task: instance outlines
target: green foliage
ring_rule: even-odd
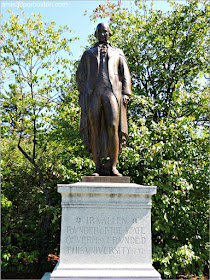
[[[39,250],[39,245],[41,237],[41,231],[42,225],[46,211],[50,212],[52,216],[50,228],[48,250],[57,254],[59,253],[59,233],[61,209],[60,208],[60,197],[57,191],[57,177],[51,172],[50,165],[46,165],[45,170],[47,178],[48,178],[47,187],[55,203],[50,207],[45,204],[45,199],[42,188],[39,185],[39,179],[32,165],[28,164],[23,155],[18,149],[14,140],[12,139],[4,139],[2,146],[2,198],[1,196],[2,204],[2,243],[2,271],[14,271],[27,272],[36,271],[37,259],[40,253]],[[27,143],[23,143],[23,147],[27,146]]]
[[[42,224],[47,211],[51,216],[51,220],[48,238],[49,240],[47,248],[48,253],[59,255],[60,235],[61,200],[57,188],[57,183],[73,183],[81,180],[81,176],[92,173],[94,167],[93,162],[84,151],[81,138],[78,132],[78,124],[79,120],[77,117],[79,109],[75,104],[78,93],[71,91],[57,104],[57,110],[54,117],[51,121],[54,129],[51,133],[51,137],[41,162],[41,167],[43,171],[43,177],[47,179],[45,185],[53,202],[53,206],[46,205],[43,191],[40,185],[38,176],[31,165],[26,161],[22,153],[18,150],[16,142],[12,139],[4,139],[2,147],[2,216],[2,269],[4,272],[9,271],[19,271],[26,272],[37,271],[37,264],[39,253],[39,247]],[[41,277],[45,271],[50,271],[54,268],[47,266],[43,267],[41,273],[36,276]],[[28,147],[27,139],[22,144],[23,148]],[[68,97],[68,102],[73,101],[70,107],[66,103]]]
[[[67,26],[55,30],[55,22],[47,23],[42,21],[41,15],[33,14],[33,18],[28,18],[22,10],[22,16],[12,14],[10,18],[1,28],[2,30],[1,39],[3,43],[1,47],[1,60],[3,79],[6,81],[3,87],[2,93],[3,103],[3,123],[10,124],[10,132],[18,132],[21,137],[26,137],[30,140],[29,143],[35,142],[42,146],[43,138],[43,134],[48,133],[50,116],[52,113],[52,107],[55,103],[63,91],[67,90],[70,79],[70,68],[72,64],[70,57],[70,48],[69,44],[76,39],[69,36],[71,31]],[[36,155],[36,150],[30,153]],[[60,52],[63,56],[59,55]]]
[[[188,131],[191,129],[180,121],[175,123],[165,122],[152,123],[149,130],[145,125],[137,126],[134,122],[130,127],[130,137],[128,146],[123,152],[121,156],[119,165],[123,173],[131,176],[132,181],[140,184],[153,185],[157,185],[157,193],[153,198],[152,221],[153,247],[153,259],[154,265],[163,276],[165,278],[176,278],[181,274],[193,274],[201,276],[207,273],[208,257],[208,208],[209,210],[207,177],[208,171],[208,140],[207,136],[193,135]]]
[[[28,164],[24,162],[23,157],[11,140],[7,140],[2,143],[2,158],[3,156],[2,165],[2,197],[1,195],[2,208],[2,271],[10,270],[8,271],[15,270],[15,265],[19,271],[24,269],[21,262],[25,259],[25,261],[30,263],[35,260],[38,254],[36,249],[37,229],[39,226],[37,223],[36,218],[38,214],[37,210],[41,201],[41,197],[34,199],[36,191],[31,175],[34,173]],[[18,157],[19,161],[16,161]]]
[[[2,213],[5,226],[2,239],[4,261],[2,267],[4,272],[16,269],[26,271],[30,269],[30,265],[38,263],[36,270],[44,269],[49,251],[58,251],[59,237],[60,198],[57,192],[57,178],[54,174],[52,168],[56,163],[56,157],[49,158],[55,145],[50,146],[52,139],[51,135],[53,128],[51,121],[62,92],[67,91],[69,86],[72,63],[70,59],[70,43],[77,38],[71,38],[69,27],[60,27],[56,29],[55,22],[47,23],[42,21],[41,15],[32,14],[32,18],[27,17],[22,10],[21,16],[12,14],[10,18],[1,27],[1,39],[3,43],[1,47],[2,85],[2,105],[1,109],[3,117],[2,136],[5,142],[4,153],[5,158],[2,173],[3,209]],[[6,201],[12,201],[12,206],[7,214]]]

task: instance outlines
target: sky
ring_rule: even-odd
[[[79,59],[83,52],[83,47],[87,45],[87,41],[88,35],[93,34],[98,23],[91,22],[88,15],[84,16],[86,9],[89,15],[90,15],[95,8],[100,4],[107,2],[103,0],[83,0],[85,1],[75,0],[68,1],[64,0],[46,0],[42,1],[32,0],[7,0],[9,1],[2,0],[1,3],[1,14],[3,15],[2,24],[11,15],[7,13],[7,9],[16,14],[20,14],[19,6],[21,5],[26,15],[31,16],[32,13],[41,13],[43,21],[51,22],[52,20],[55,21],[58,26],[63,25],[68,25],[72,32],[72,36],[79,37],[79,40],[71,44],[73,59]],[[166,11],[170,10],[170,4],[165,0],[154,0],[154,8],[159,9]],[[134,1],[125,0],[121,0],[122,4],[122,7],[127,8],[131,7],[134,3]],[[182,0],[177,2],[182,3],[186,1]],[[114,2],[114,0],[110,0],[110,2]],[[102,21],[109,21],[107,19]]]

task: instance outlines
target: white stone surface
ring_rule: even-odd
[[[145,279],[161,279],[159,273],[152,267],[151,220],[152,195],[156,194],[156,186],[145,186],[129,183],[90,183],[78,183],[67,185],[58,185],[58,191],[62,196],[62,216],[61,229],[60,260],[50,277],[46,275],[44,276],[51,280],[68,279]],[[47,278],[42,278],[42,280],[46,280]]]

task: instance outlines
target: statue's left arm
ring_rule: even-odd
[[[127,104],[130,96],[131,96],[132,93],[131,88],[131,77],[128,65],[125,57],[122,51],[120,54],[120,64],[119,62],[120,70],[119,68],[120,77],[122,84],[122,90],[123,100],[125,104]]]

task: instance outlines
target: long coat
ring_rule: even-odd
[[[123,103],[123,95],[131,96],[131,78],[130,73],[125,56],[121,50],[115,47],[112,47],[109,43],[108,48],[108,72],[109,78],[112,88],[113,93],[117,100],[119,107],[119,136],[120,148],[125,145],[126,140],[128,136],[128,132],[126,107]],[[86,151],[91,152],[90,141],[90,130],[87,117],[88,109],[88,96],[94,93],[99,71],[99,42],[94,47],[84,52],[78,67],[76,74],[76,80],[78,89],[80,92],[79,100],[80,100],[81,109],[80,130],[83,135],[83,139],[85,144]]]

